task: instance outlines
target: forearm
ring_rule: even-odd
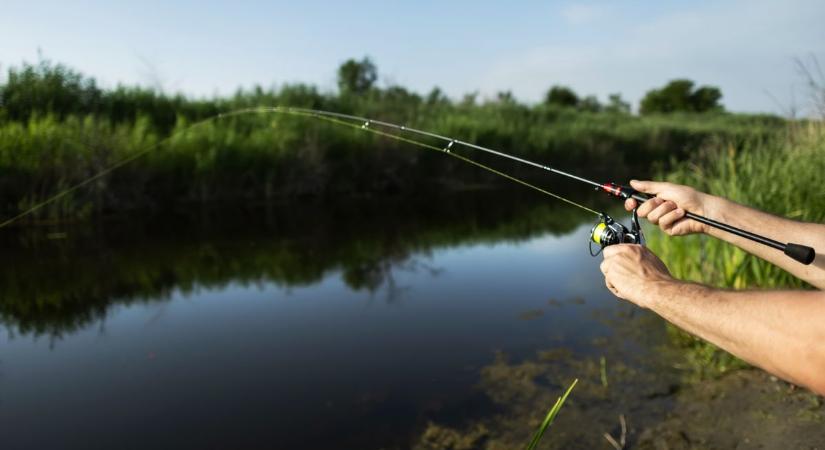
[[[705,213],[708,217],[742,229],[755,232],[784,243],[790,242],[810,246],[817,251],[816,260],[810,265],[804,265],[789,258],[780,251],[715,228],[707,228],[707,234],[733,244],[752,254],[780,267],[797,277],[821,289],[825,288],[825,225],[800,222],[775,216],[719,197],[707,196]]]
[[[648,306],[658,314],[675,325],[730,352],[735,355],[780,377],[825,395],[825,328],[822,324],[825,317],[825,298],[820,291],[723,291],[695,284],[674,281],[654,282],[646,294],[649,299]]]

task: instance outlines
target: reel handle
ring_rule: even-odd
[[[773,248],[781,251],[786,255],[798,262],[807,265],[811,264],[816,257],[816,251],[812,247],[793,243],[784,243],[720,222],[690,212],[686,212],[685,216],[691,219],[704,224]],[[601,189],[610,194],[625,199],[633,198],[640,204],[654,197],[648,194],[637,191],[630,186],[622,185],[617,185],[613,183],[607,183],[600,186]]]

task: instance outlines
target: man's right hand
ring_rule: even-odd
[[[707,232],[708,227],[696,221],[685,218],[686,210],[702,216],[708,214],[708,206],[713,197],[686,186],[665,182],[642,181],[632,180],[631,185],[635,190],[657,196],[645,202],[637,210],[639,217],[645,217],[652,223],[658,225],[667,235],[676,236]],[[637,207],[638,202],[632,198],[625,201],[625,208],[630,211]]]

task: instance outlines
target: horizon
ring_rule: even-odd
[[[23,2],[13,0],[0,20],[0,38],[9,44],[0,56],[4,80],[9,67],[18,67],[24,61],[35,64],[39,57],[65,65],[97,81],[101,88],[138,85],[193,98],[224,97],[259,86],[265,89],[295,83],[313,85],[326,94],[337,91],[335,77],[338,66],[347,59],[369,56],[379,69],[379,86],[400,85],[423,96],[437,86],[454,101],[477,90],[481,99],[493,99],[498,92],[511,91],[518,101],[529,104],[539,103],[551,85],[567,85],[582,97],[594,95],[604,103],[610,93],[618,93],[637,110],[641,96],[673,79],[687,78],[699,85],[717,86],[723,91],[722,103],[728,111],[791,115],[808,113],[805,86],[796,61],[825,60],[825,28],[816,22],[825,14],[825,5],[811,0],[745,2],[740,0],[692,3],[647,1],[618,6],[607,2],[523,2],[519,8],[505,8],[490,2],[441,5],[430,1],[411,9],[363,1],[358,8],[330,8],[319,1],[265,5],[252,1],[199,9],[189,2],[141,6],[90,0],[83,10],[51,0],[43,4],[46,15],[25,7]]]

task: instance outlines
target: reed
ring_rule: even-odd
[[[363,92],[321,92],[315,87],[301,84],[238,91],[234,96],[199,100],[125,85],[104,91],[93,80],[62,65],[45,61],[10,70],[8,80],[0,89],[0,215],[10,217],[72,185],[87,179],[112,163],[151,148],[171,136],[175,136],[143,157],[46,207],[33,220],[51,220],[182,203],[364,194],[462,188],[496,183],[490,175],[447,159],[382,138],[314,123],[306,119],[267,115],[225,118],[182,132],[190,125],[222,113],[254,106],[291,106],[321,109],[385,120],[443,134],[568,169],[586,168],[589,176],[604,175],[618,179],[649,174],[653,168],[690,157],[692,150],[712,138],[734,142],[767,137],[781,129],[786,121],[775,116],[716,113],[690,113],[636,116],[625,112],[606,110],[597,112],[545,103],[527,105],[507,96],[481,102],[472,96],[457,102],[440,95],[424,97],[399,86],[373,87]],[[505,166],[501,168],[519,178],[536,174],[527,167]]]
[[[549,429],[567,398],[579,380],[575,379],[562,395],[558,398],[545,417],[542,423],[535,433],[532,440],[525,448],[527,450],[534,450],[538,445],[546,431]]]
[[[825,127],[822,123],[810,122],[792,127],[779,135],[766,139],[750,139],[741,146],[719,141],[703,149],[688,163],[676,166],[661,177],[673,182],[692,186],[702,191],[717,195],[782,216],[803,221],[823,223],[825,219],[825,194],[821,182],[825,167]],[[727,288],[807,288],[805,283],[773,265],[748,254],[729,244],[704,236],[672,238],[652,229],[648,234],[650,247],[663,259],[674,276],[679,278]],[[742,367],[744,363],[711,345],[671,328],[670,333],[678,344],[688,349],[697,377],[713,376],[731,369]]]

